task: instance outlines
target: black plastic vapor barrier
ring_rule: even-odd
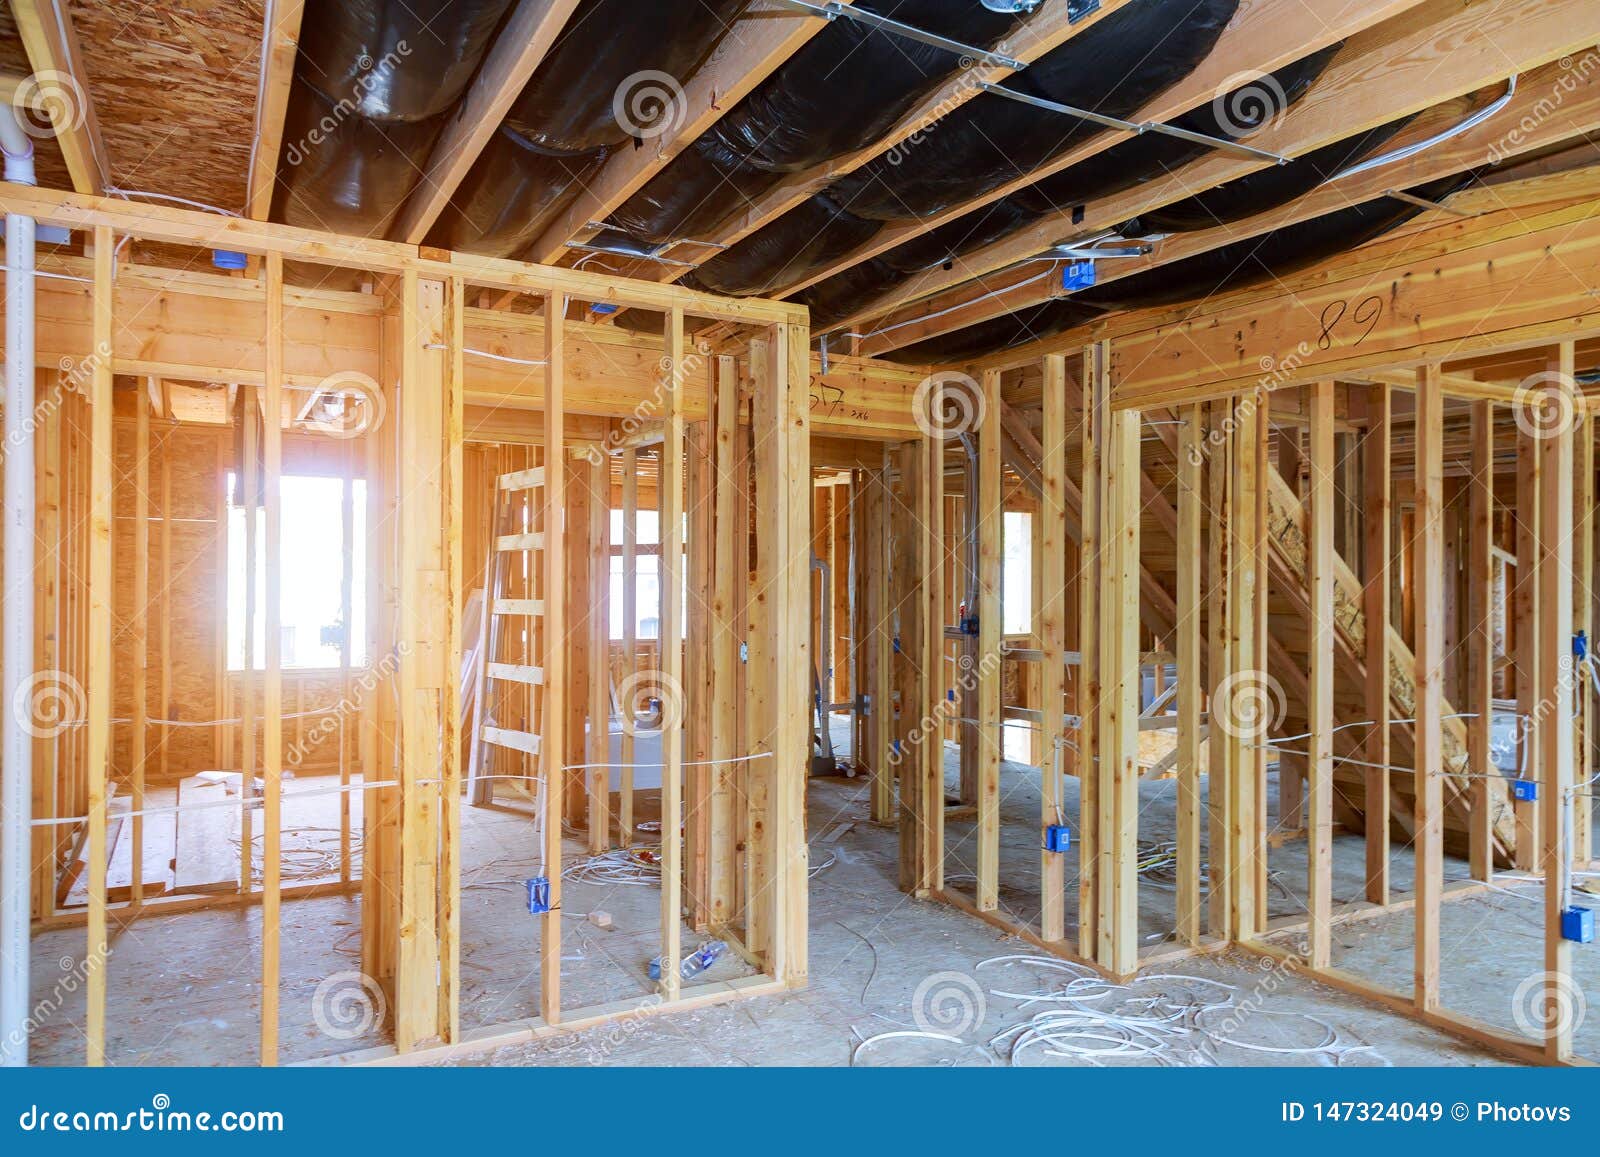
[[[1087,121],[987,93],[978,95],[929,128],[918,144],[889,151],[701,266],[686,284],[729,295],[766,293],[807,278],[889,222],[928,217],[1012,181],[1105,130]],[[1106,17],[1005,82],[1008,87],[1105,115],[1127,117],[1193,70],[1208,52],[1237,5],[1235,0],[1144,0]],[[1017,202],[985,216],[1003,230],[1008,215],[1014,228],[1025,216],[1026,202]],[[922,257],[911,257],[911,266],[926,267]]]
[[[519,97],[465,180],[430,237],[432,244],[502,256],[517,254],[534,241],[611,154],[663,123],[659,118],[685,115],[676,97],[748,1],[744,0],[592,0],[580,9]]]
[[[969,360],[1060,333],[1109,312],[1191,302],[1274,277],[1292,273],[1381,236],[1423,212],[1424,208],[1393,198],[1379,198],[1140,273],[884,354],[888,360],[918,364],[938,364]],[[1474,173],[1460,174],[1408,190],[1411,195],[1433,202],[1447,196],[1474,180]]]
[[[483,58],[510,0],[314,0],[306,5],[279,166],[274,217],[289,224],[373,235],[386,231],[416,183],[449,110],[458,101]]]
[[[1206,145],[1152,132],[1130,139],[810,287],[796,297],[811,309],[813,328],[822,328],[864,307],[916,273],[941,266],[950,267],[959,258],[999,241],[1042,219],[1161,178],[1210,150]],[[1239,141],[1298,101],[1313,85],[1341,46],[1334,45],[1241,87],[1172,121],[1188,131]],[[1334,171],[1373,150],[1401,126],[1399,122],[1283,166],[1275,166],[1251,177],[1258,212],[1272,206],[1266,193],[1314,187]]]
[[[841,17],[832,21],[609,218],[619,231],[649,243],[701,238],[789,174],[871,145],[964,64],[957,54]],[[991,48],[1022,21],[1022,15],[989,12],[976,0],[862,0],[854,6],[975,47]]]

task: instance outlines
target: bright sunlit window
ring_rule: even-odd
[[[1032,514],[1028,512],[1005,511],[1002,525],[1003,538],[1002,581],[1003,614],[1002,631],[1008,635],[1028,634],[1033,631]]]
[[[654,640],[660,637],[659,542],[659,516],[656,510],[638,510],[637,515],[636,563],[637,575],[635,637],[640,640]],[[614,508],[610,513],[610,584],[608,610],[610,639],[623,639],[623,511]],[[686,573],[680,571],[680,608],[686,606]],[[686,621],[680,613],[680,633]]]
[[[353,530],[351,569],[351,624],[344,623],[341,614],[343,559],[342,478],[286,475],[281,478],[281,648],[283,669],[339,668],[344,631],[350,628],[350,663],[358,666],[365,663],[365,484],[359,479],[352,482]],[[245,669],[246,605],[246,520],[252,513],[241,504],[236,474],[228,474],[228,528],[227,649],[230,670]],[[265,669],[265,512],[258,507],[253,512],[256,522],[256,599],[252,656],[254,669]]]

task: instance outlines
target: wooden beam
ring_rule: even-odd
[[[1416,458],[1414,486],[1416,512],[1414,554],[1417,609],[1415,633],[1415,722],[1414,727],[1416,904],[1414,998],[1418,1012],[1434,1012],[1439,1006],[1440,962],[1439,925],[1443,862],[1442,784],[1444,776],[1442,702],[1443,627],[1443,555],[1442,468],[1443,412],[1437,365],[1427,365],[1418,370],[1415,423]]]
[[[1309,638],[1308,770],[1309,806],[1307,817],[1309,919],[1312,967],[1329,966],[1331,939],[1333,808],[1334,644],[1334,416],[1335,384],[1325,380],[1310,387],[1310,471],[1307,496],[1308,564],[1307,587],[1312,610]]]
[[[1038,632],[1041,651],[1040,684],[1041,733],[1041,849],[1045,827],[1065,824],[1063,770],[1066,739],[1063,723],[1065,670],[1068,530],[1066,501],[1067,469],[1066,445],[1068,416],[1066,363],[1064,355],[1048,355],[1043,363],[1039,528],[1039,570],[1041,594],[1038,616]],[[1041,850],[1041,938],[1052,943],[1065,941],[1065,882],[1067,853]]]
[[[427,167],[409,199],[392,235],[410,244],[422,242],[530,79],[551,48],[578,6],[578,0],[520,0],[501,27],[466,96],[457,105],[429,157]]]
[[[33,74],[30,78],[38,92],[37,99],[48,114],[75,190],[79,193],[100,195],[110,182],[110,168],[87,81],[87,74],[67,6],[50,0],[13,0],[10,8]]]
[[[304,10],[304,0],[267,0],[261,49],[262,63],[258,88],[246,200],[246,215],[253,220],[266,221],[270,213],[275,190],[277,168]]]
[[[590,233],[586,224],[604,220],[824,28],[828,22],[768,0],[755,0],[672,102],[674,106],[665,131],[642,143],[642,147],[618,151],[604,169],[585,185],[585,189],[528,249],[541,262],[552,263],[563,254],[567,240]]]
[[[1101,524],[1106,492],[1102,448],[1109,411],[1110,382],[1107,373],[1110,352],[1102,342],[1084,348],[1080,363],[1081,406],[1080,566],[1077,577],[1079,601],[1077,690],[1079,782],[1079,956],[1101,961],[1100,941],[1102,920],[1109,919],[1100,906],[1100,769],[1102,743],[1100,721],[1101,671],[1101,573],[1104,542]]]
[[[587,764],[589,849],[592,856],[612,848],[609,780],[611,693],[609,616],[611,575],[610,535],[611,509],[610,458],[598,455],[586,460],[586,484],[589,489],[591,600],[588,623],[589,673],[587,712],[588,728],[584,759]],[[621,832],[618,837],[626,842],[627,832]]]

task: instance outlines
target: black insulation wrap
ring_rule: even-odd
[[[834,195],[851,213],[876,220],[899,221],[928,217],[995,189],[1106,130],[1085,120],[985,93],[965,103],[932,127],[918,147],[875,159],[835,183]],[[1238,0],[1142,0],[1113,12],[1004,82],[1005,86],[1033,96],[1117,118],[1132,117],[1149,101],[1189,74],[1210,52],[1237,8]]]
[[[422,172],[446,118],[475,73],[508,6],[508,0],[314,0],[306,6],[287,111],[275,193],[274,218],[287,224],[365,235],[381,235],[391,227]]]
[[[895,247],[874,259],[885,267],[864,278],[848,269],[800,293],[797,298],[814,310],[813,325],[820,328],[861,309],[915,273],[942,266],[996,242],[1041,219],[1161,178],[1206,152],[1211,146],[1149,131],[1121,143]],[[1341,46],[1336,44],[1244,85],[1174,120],[1173,124],[1198,134],[1239,140],[1296,103],[1317,80]],[[1307,168],[1297,168],[1310,158],[1264,171],[1268,173],[1298,172],[1295,179],[1272,178],[1272,190],[1302,180],[1333,156],[1359,156],[1390,136],[1382,128],[1354,141],[1328,146],[1328,155]]]
[[[297,74],[336,104],[344,101],[358,116],[385,123],[422,121],[444,112],[460,98],[484,55],[494,31],[508,7],[510,0],[314,0],[306,4],[299,39]]]
[[[720,294],[770,293],[803,280],[876,233],[881,222],[928,216],[1000,186],[1101,130],[1087,122],[982,93],[930,128],[916,146],[890,150],[702,265],[694,285]],[[1231,17],[1238,0],[1149,0],[1117,11],[1031,64],[1009,83],[1024,90],[1115,115],[1129,115],[1195,68]],[[885,256],[886,263],[904,273],[940,264],[953,254],[980,248],[1047,211],[1036,197],[1003,201],[916,239],[902,256]],[[1183,21],[1190,35],[1163,41],[1154,29],[1152,12]],[[1323,71],[1327,54],[1319,53],[1297,68],[1311,78]],[[1282,90],[1301,94],[1309,80],[1294,90],[1293,79]]]
[[[443,124],[442,116],[423,121],[383,124],[355,115],[298,79],[292,85],[286,116],[273,218],[289,225],[366,236],[379,236],[387,232],[413,186]]]
[[[627,118],[671,115],[673,85],[681,89],[745,6],[746,0],[589,0],[572,20],[517,100],[433,231],[431,243],[455,249],[508,257],[531,245],[607,157],[630,144],[630,130],[616,118],[619,106]]]
[[[1425,211],[1421,207],[1393,198],[1378,198],[1120,279],[887,353],[887,360],[917,364],[933,364],[977,358],[1061,332],[1111,310],[1129,310],[1190,302],[1297,271],[1373,240]],[[1460,174],[1408,190],[1413,195],[1430,201],[1444,198],[1472,181],[1473,173]]]
[[[956,54],[840,16],[833,20],[609,218],[619,229],[649,242],[702,238],[790,172],[802,170],[872,144],[965,62]],[[976,0],[863,0],[854,6],[973,46],[990,48],[1021,22],[1021,15],[989,12]]]

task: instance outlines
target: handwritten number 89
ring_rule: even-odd
[[[1352,311],[1346,300],[1335,300],[1323,309],[1321,316],[1321,329],[1318,336],[1317,347],[1321,350],[1329,350],[1333,344],[1333,331],[1344,320],[1348,311],[1350,320],[1363,328],[1353,344],[1359,346],[1374,330],[1383,312],[1383,303],[1381,297],[1374,295],[1361,300]]]

